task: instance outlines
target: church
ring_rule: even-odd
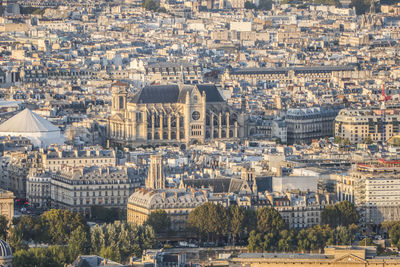
[[[119,144],[134,146],[164,144],[186,145],[191,144],[201,144],[214,139],[237,139],[245,137],[245,120],[243,115],[228,105],[224,100],[215,85],[185,84],[181,83],[170,85],[153,85],[144,87],[136,94],[131,97],[128,93],[128,85],[121,82],[112,84],[112,112],[108,120],[107,131],[110,142],[114,144]]]

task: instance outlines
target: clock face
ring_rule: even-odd
[[[199,120],[200,118],[200,113],[198,111],[194,111],[192,114],[192,119],[195,120]]]

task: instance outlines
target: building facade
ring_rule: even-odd
[[[348,175],[340,176],[336,179],[337,196],[339,200],[348,200],[354,203],[360,214],[360,223],[364,226],[381,224],[384,221],[396,221],[400,220],[400,161],[387,161],[382,159],[375,162],[360,163],[354,166],[353,170],[350,171]]]
[[[109,167],[108,168],[92,167],[86,168],[83,167],[79,168],[65,168],[60,172],[53,174],[51,180],[51,207],[68,209],[74,212],[81,212],[90,216],[90,208],[95,205],[110,208],[118,208],[125,209],[129,196],[134,192],[135,188],[140,187],[143,181],[137,176],[133,170],[129,168],[117,169]]]
[[[64,150],[60,148],[55,148],[57,149],[51,150],[43,151],[42,156],[42,162],[44,170],[49,171],[55,172],[59,171],[64,167],[68,166],[73,167],[81,167],[100,166],[104,168],[109,167],[115,167],[116,161],[116,154],[114,150],[106,150],[98,148],[87,148],[83,150]]]
[[[157,210],[163,210],[167,213],[171,220],[171,226],[173,230],[181,230],[185,229],[186,224],[189,214],[192,210],[208,201],[207,191],[198,191],[194,190],[190,191],[181,189],[161,189],[157,190],[153,189],[139,189],[130,196],[127,205],[127,221],[140,225],[143,224],[151,213]]]
[[[10,223],[14,216],[14,195],[12,192],[1,189],[0,190],[0,215],[1,215],[5,216]]]
[[[201,143],[215,139],[237,139],[245,137],[245,121],[243,116],[228,105],[223,99],[214,85],[187,85],[183,84],[175,85],[151,86],[145,87],[132,98],[128,99],[127,86],[120,82],[113,85],[112,90],[112,116],[108,118],[108,137],[112,143],[120,143],[132,145],[155,144],[180,144]]]
[[[289,84],[293,83],[299,80],[310,81],[321,81],[328,82],[335,78],[350,78],[354,76],[357,71],[355,67],[351,66],[319,66],[317,67],[300,67],[278,68],[257,68],[235,69],[227,69],[222,78],[222,82],[233,82],[246,81],[253,85],[257,85],[258,82]]]
[[[309,144],[315,139],[319,139],[325,137],[330,137],[334,135],[334,122],[339,110],[334,108],[327,108],[317,107],[313,108],[308,108],[290,109],[287,111],[285,120],[287,128],[287,144],[304,143]]]
[[[378,257],[376,251],[376,247],[355,247],[335,246],[333,247],[326,247],[323,254],[279,253],[243,253],[230,259],[227,265],[232,266],[247,266],[251,267],[272,266],[276,267],[291,266],[303,266],[312,267],[316,266],[323,267],[365,267],[372,266],[376,267],[391,266],[399,266],[400,262],[399,258],[390,256]]]
[[[375,142],[382,141],[386,141],[394,135],[400,134],[400,109],[342,109],[339,113],[335,120],[335,136],[344,139],[348,139],[352,144],[363,143],[367,138]]]

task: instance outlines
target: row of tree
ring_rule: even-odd
[[[358,228],[353,224],[348,227],[340,226],[334,229],[327,225],[318,225],[298,231],[291,229],[284,229],[278,232],[272,231],[264,234],[256,231],[255,230],[250,233],[248,244],[249,251],[254,252],[292,252],[297,251],[304,252],[317,251],[319,252],[323,250],[326,245],[351,245],[355,238],[355,234]]]
[[[305,235],[312,237],[315,233],[319,236],[326,237],[322,243],[349,243],[354,237],[356,227],[359,217],[359,215],[353,204],[347,201],[343,201],[334,205],[327,206],[321,215],[322,219],[322,224],[327,226],[320,226],[297,232],[288,229],[288,227],[277,210],[271,207],[267,207],[261,208],[256,211],[233,205],[229,206],[228,208],[208,202],[196,208],[189,214],[188,223],[188,230],[197,235],[200,242],[210,242],[228,241],[234,245],[238,242],[243,244],[247,243],[257,251],[261,249],[267,251],[277,249],[279,243],[281,243],[281,248],[287,247],[286,242],[291,249],[295,243],[296,250],[312,250],[319,245],[314,245],[310,240],[310,247],[306,244],[301,244],[296,241],[303,242]]]
[[[100,226],[97,225],[91,230],[81,213],[74,213],[67,210],[58,210],[54,209],[46,212],[37,218],[25,215],[13,221],[13,225],[9,230],[7,236],[7,220],[3,225],[4,217],[0,217],[0,234],[3,234],[2,238],[6,239],[12,248],[14,253],[14,266],[63,266],[72,262],[80,255],[85,254],[95,254],[119,262],[127,262],[130,256],[140,256],[145,249],[151,248],[156,245],[157,241],[153,230],[150,225],[139,226],[125,222],[118,221]],[[31,243],[40,244],[41,247],[28,248]]]

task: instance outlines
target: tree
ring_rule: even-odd
[[[359,219],[359,214],[354,205],[348,201],[346,200],[336,204],[340,221],[340,225],[347,226],[351,225],[352,224],[357,224]]]
[[[248,241],[248,250],[251,252],[262,252],[263,250],[263,239],[261,234],[256,232],[255,230],[254,230],[250,232],[250,235]]]
[[[343,141],[343,145],[345,146],[349,146],[351,144],[349,139],[347,138],[346,137]]]
[[[336,243],[340,245],[351,245],[354,239],[354,236],[349,228],[344,226],[338,226],[335,230]]]
[[[263,234],[270,233],[278,233],[285,228],[285,224],[279,212],[273,208],[269,208],[265,207],[257,210],[257,231]]]
[[[340,136],[336,136],[334,139],[334,143],[339,144],[341,144],[343,140]]]
[[[303,230],[300,230],[297,236],[297,247],[300,251],[305,252],[306,252],[310,251],[311,247],[311,243],[308,238],[308,234],[306,230],[305,229],[301,229]]]
[[[364,141],[365,144],[373,144],[373,141],[370,136],[367,136]]]
[[[287,252],[295,250],[296,246],[296,239],[295,232],[292,230],[287,230],[285,229],[280,232],[280,238],[278,243],[278,247],[279,251]]]
[[[229,228],[232,235],[232,240],[234,246],[235,244],[236,238],[242,234],[244,230],[245,216],[245,209],[236,205],[231,205],[228,210],[229,222]]]
[[[0,215],[0,238],[4,240],[6,240],[7,236],[7,234],[9,227],[9,222],[7,218],[3,215]]]
[[[165,210],[156,210],[152,212],[151,213],[146,220],[146,224],[150,225],[154,230],[156,234],[165,233],[170,229],[171,223],[170,217],[168,215]]]
[[[321,214],[321,220],[323,224],[327,224],[333,227],[337,226],[339,224],[338,219],[339,221],[340,217],[338,217],[338,213],[337,209],[335,205],[329,205],[325,207]]]
[[[344,201],[337,203],[333,207],[332,205],[328,205],[321,214],[322,223],[327,224],[332,227],[336,227],[340,225],[344,226],[348,226],[352,224],[357,224],[359,219],[359,214],[354,205],[348,201]]]
[[[100,251],[105,245],[105,237],[102,226],[96,225],[95,225],[90,234],[91,246],[91,253],[96,255],[100,253]]]
[[[146,0],[143,2],[143,6],[146,10],[153,11],[157,11],[159,8],[160,7],[158,2],[157,2],[153,0]]]
[[[244,229],[245,233],[248,234],[253,230],[256,230],[257,228],[257,213],[255,210],[251,209],[247,209],[248,210],[245,210]]]
[[[76,259],[78,255],[85,254],[86,254],[90,251],[88,250],[90,246],[88,239],[88,234],[81,225],[79,227],[72,231],[68,242],[68,246],[69,252],[71,259]]]
[[[8,238],[6,239],[13,250],[14,251],[25,250],[28,248],[27,241],[26,243],[23,239],[23,235],[21,230],[15,227],[14,227],[10,229]]]
[[[393,224],[389,231],[389,236],[392,246],[396,246],[396,247],[400,248],[400,222],[396,222],[398,223]]]
[[[360,246],[373,246],[375,245],[371,239],[366,237],[367,238],[362,239],[359,243]]]
[[[63,267],[68,262],[65,262],[65,247],[59,246],[51,246],[47,248],[32,248],[25,250],[20,250],[14,253],[13,265],[16,266],[28,267],[29,266],[54,267]]]
[[[111,247],[103,247],[100,251],[99,255],[104,258],[117,262],[121,260],[120,259],[119,250],[117,250]]]
[[[97,221],[105,222],[108,223],[113,222],[117,220],[120,220],[121,218],[122,211],[118,208],[112,208],[112,209],[99,206],[92,206],[91,209],[91,218]]]
[[[207,241],[213,240],[212,241],[216,240],[216,238],[220,238],[226,234],[228,230],[228,218],[226,209],[220,205],[216,205],[211,202],[209,202],[197,207],[189,213],[188,224],[188,228],[198,234],[200,240],[202,240],[205,235],[207,236]]]
[[[73,230],[77,229],[79,226],[83,227],[88,232],[88,226],[82,214],[80,213],[75,213],[68,210],[53,209],[45,212],[41,216],[45,221],[50,239],[51,244],[67,244],[69,236]]]

